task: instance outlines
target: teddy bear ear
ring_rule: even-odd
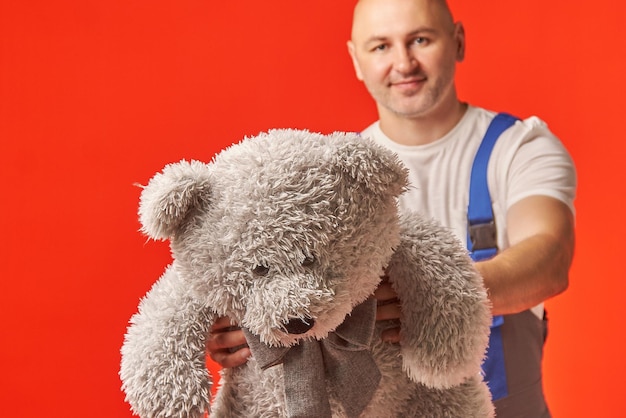
[[[337,145],[337,151],[335,155],[343,171],[348,174],[356,181],[374,193],[379,194],[390,193],[395,196],[399,196],[408,186],[408,170],[395,153],[365,137],[357,133],[336,132],[331,135],[333,140]]]
[[[139,216],[142,227],[141,231],[151,238],[164,240],[172,237],[181,223],[185,218],[190,209],[197,206],[204,200],[209,198],[211,187],[210,170],[207,164],[197,161],[188,162],[183,160],[179,162],[167,165],[161,172],[156,174],[143,189],[140,199]]]

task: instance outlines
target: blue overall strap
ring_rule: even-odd
[[[519,119],[506,113],[499,113],[493,119],[479,147],[473,163],[470,181],[470,187],[468,213],[467,247],[473,260],[478,261],[492,258],[497,252],[497,235],[490,193],[488,188],[487,169],[490,155],[497,140],[502,133]],[[492,323],[487,357],[482,366],[483,372],[494,401],[508,395],[501,328],[505,318],[501,316],[495,316]]]

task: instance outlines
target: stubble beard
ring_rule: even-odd
[[[394,92],[392,86],[386,87],[386,90],[380,89],[382,91],[374,91],[370,89],[370,93],[378,105],[397,117],[406,119],[422,117],[428,114],[437,104],[444,92],[443,83],[436,83],[429,86],[427,82],[422,88],[414,92],[403,93]]]
[[[400,97],[393,97],[393,94],[389,94],[389,98],[381,103],[383,107],[396,116],[404,118],[415,118],[426,115],[437,103],[441,90],[436,86],[414,93],[405,95],[400,95]]]

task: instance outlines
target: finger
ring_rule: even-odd
[[[378,305],[376,311],[376,320],[381,321],[379,320],[384,320],[401,319],[401,311],[399,303],[397,301],[394,303],[389,303]]]
[[[398,298],[397,294],[389,282],[383,281],[374,292],[374,297],[380,302]]]
[[[225,350],[222,350],[214,352],[209,352],[209,355],[212,360],[218,364],[223,368],[228,368],[237,367],[242,365],[246,363],[251,354],[249,347],[244,347],[234,352],[230,352]]]
[[[222,331],[232,327],[232,322],[230,318],[226,316],[222,316],[224,317],[219,317],[214,323],[211,329],[212,332],[214,333]]]
[[[393,327],[395,328],[390,328],[386,330],[385,330],[381,333],[381,337],[383,341],[392,343],[396,343],[400,342],[400,328],[398,327]]]
[[[226,349],[226,350],[241,346],[247,345],[244,333],[241,329],[229,330],[223,329],[219,332],[214,332],[209,335],[206,342],[206,348],[211,353],[217,351]]]

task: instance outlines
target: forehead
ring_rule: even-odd
[[[360,0],[355,9],[352,31],[352,40],[356,42],[366,42],[371,39],[405,36],[419,32],[441,32],[452,25],[452,19],[443,0]]]

